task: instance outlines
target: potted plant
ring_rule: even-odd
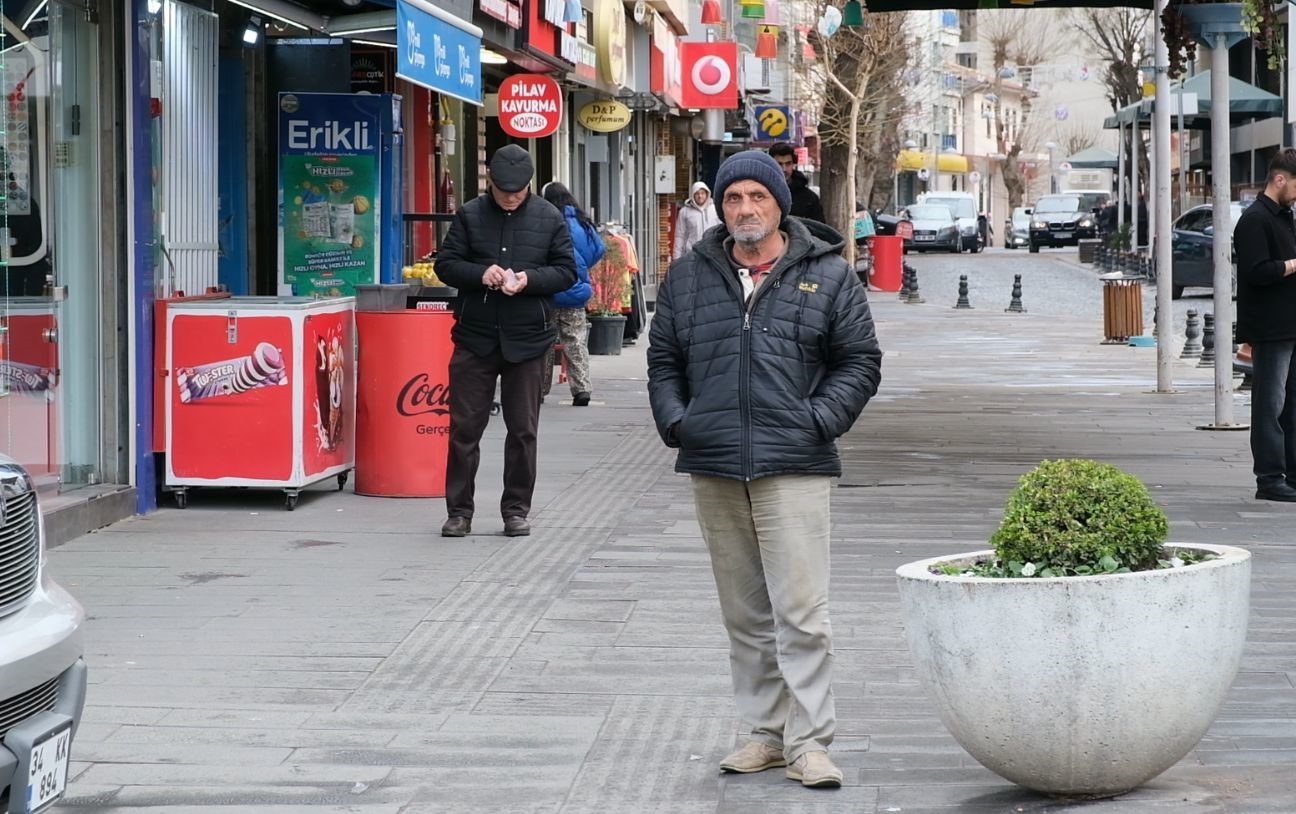
[[[1021,478],[987,551],[932,558],[902,566],[897,572],[907,635],[918,675],[952,736],[980,763],[1012,782],[1043,793],[1069,797],[1108,797],[1132,790],[1178,762],[1195,746],[1214,720],[1237,672],[1245,639],[1249,602],[1250,554],[1232,546],[1165,544],[1168,522],[1141,482],[1112,466],[1089,460],[1045,461]]]
[[[1238,32],[1250,35],[1255,51],[1264,52],[1269,70],[1282,70],[1286,58],[1284,36],[1279,17],[1288,0],[1244,0],[1240,2],[1222,2],[1218,0],[1170,0],[1162,14],[1163,34],[1169,53],[1169,76],[1174,79],[1182,75],[1188,63],[1196,58],[1197,45],[1202,41],[1203,25],[1213,26],[1217,31],[1222,23],[1225,28],[1235,27]],[[1229,41],[1230,45],[1242,37],[1234,36]],[[1207,42],[1207,48],[1214,42]]]
[[[620,355],[624,336],[626,318],[623,312],[629,298],[631,282],[628,269],[614,257],[613,247],[609,243],[607,256],[589,270],[593,292],[587,306],[590,325],[588,352],[593,355]]]

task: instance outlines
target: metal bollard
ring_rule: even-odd
[[[1200,357],[1203,351],[1201,339],[1201,322],[1197,310],[1190,308],[1187,312],[1187,319],[1185,331],[1185,341],[1180,359],[1195,359]]]
[[[958,299],[954,308],[959,309],[971,309],[969,298],[968,276],[964,274],[959,276]]]
[[[1015,274],[1014,279],[1009,307],[1005,309],[1005,312],[1018,313],[1025,313],[1026,309],[1023,307],[1022,298],[1022,287],[1021,282],[1022,278],[1022,274]]]
[[[1204,326],[1202,340],[1203,349],[1197,367],[1213,367],[1215,362],[1216,342],[1213,313],[1205,313],[1204,318]]]
[[[907,298],[905,301],[908,304],[920,304],[925,302],[919,292],[918,269],[910,267],[910,286]]]

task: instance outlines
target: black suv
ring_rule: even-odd
[[[1079,194],[1056,194],[1041,197],[1033,208],[1029,233],[1029,251],[1036,254],[1041,246],[1074,246],[1082,239],[1094,238],[1097,234],[1097,218],[1094,213],[1084,208],[1084,201]]]

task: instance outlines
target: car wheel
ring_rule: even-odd
[[[1039,253],[1039,248],[1040,248],[1038,244],[1032,241],[1029,246],[1030,253]]]
[[[961,238],[958,238],[952,246],[950,250],[951,253],[958,254],[962,252],[962,245]]]
[[[1182,298],[1184,292],[1185,286],[1179,285],[1172,285],[1171,291],[1173,300],[1178,300]]]

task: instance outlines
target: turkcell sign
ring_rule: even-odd
[[[478,105],[482,104],[482,92],[479,32],[468,23],[461,23],[474,31],[466,30],[428,11],[434,7],[420,0],[397,0],[397,74],[403,78],[442,94]]]

